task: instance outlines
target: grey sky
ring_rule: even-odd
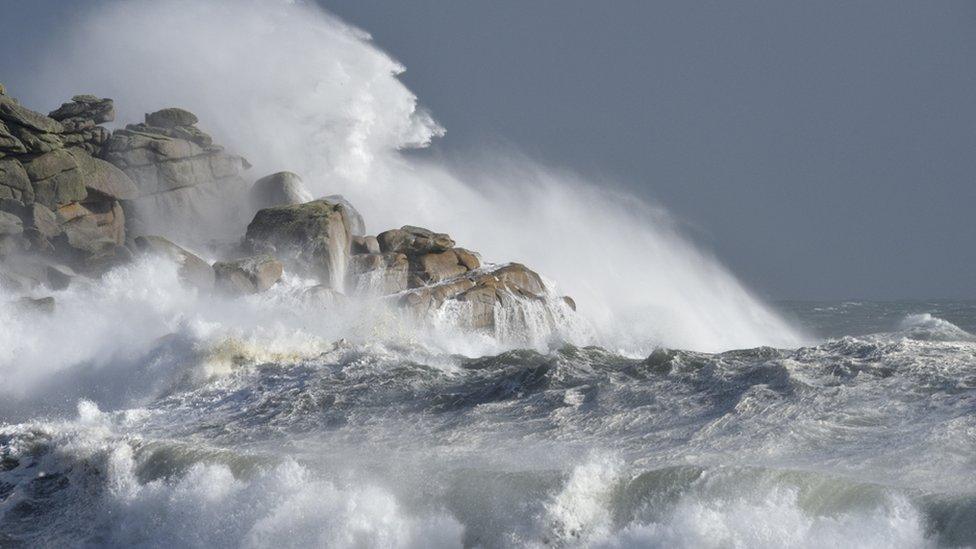
[[[641,195],[659,200],[701,230],[696,235],[758,292],[777,298],[976,298],[976,2],[829,1],[707,2],[592,1],[388,2],[369,0],[326,0],[323,5],[373,34],[375,41],[407,66],[403,79],[449,130],[440,150],[467,150],[489,141],[508,141],[547,163],[569,166],[586,173],[613,175]]]
[[[511,144],[546,163],[615,178],[638,194],[659,201],[696,228],[695,235],[759,293],[776,298],[976,298],[976,2],[830,1],[711,2],[445,1],[326,0],[324,6],[373,34],[377,43],[406,65],[405,81],[448,129],[448,136],[435,145],[434,154],[465,153],[491,143]],[[30,52],[44,42],[39,27],[54,33],[75,4],[51,0],[0,0],[8,23],[0,35],[0,78],[16,96],[17,81],[28,79]]]

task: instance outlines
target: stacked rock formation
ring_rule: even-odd
[[[24,107],[8,95],[0,95],[0,207],[7,221],[0,237],[0,255],[9,256],[23,252],[38,252],[82,272],[98,274],[128,259],[130,255],[125,245],[125,214],[120,202],[137,196],[137,188],[128,176],[111,164],[92,155],[108,136],[108,131],[97,124],[113,120],[114,112],[112,101],[91,96],[78,96],[47,116]],[[13,218],[20,221],[20,229],[14,228]],[[19,278],[8,273],[7,278]]]
[[[180,108],[167,108],[145,116],[144,123],[132,124],[114,132],[102,148],[102,156],[127,174],[138,186],[139,194],[126,202],[126,210],[130,215],[130,232],[141,235],[161,233],[175,235],[198,244],[211,239],[218,240],[237,234],[246,222],[250,209],[246,203],[249,184],[240,174],[251,166],[244,158],[224,152],[223,147],[214,144],[212,137],[196,127],[197,116]]]

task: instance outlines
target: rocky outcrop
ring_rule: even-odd
[[[0,286],[23,294],[61,290],[132,260],[134,254],[150,254],[176,263],[180,281],[202,293],[236,297],[267,291],[288,272],[293,280],[312,279],[312,285],[296,295],[307,303],[329,309],[356,299],[394,305],[417,321],[435,324],[448,317],[453,326],[497,333],[522,325],[545,323],[577,306],[571,298],[554,296],[538,274],[522,264],[484,265],[477,253],[457,246],[451,235],[409,225],[368,236],[363,216],[341,194],[313,200],[298,174],[278,171],[249,185],[243,175],[250,164],[213,143],[213,138],[197,127],[198,117],[185,109],[167,108],[145,115],[144,122],[111,132],[99,125],[115,118],[113,101],[89,95],[78,95],[45,116],[22,106],[0,88]],[[202,249],[224,260],[211,264],[187,248]]]
[[[259,210],[248,226],[245,235],[245,246],[254,253],[272,253],[300,274],[316,277],[324,284],[333,289],[342,289],[349,260],[351,236],[344,205],[327,199],[321,199],[303,204],[281,206]]]
[[[217,289],[227,294],[234,295],[246,295],[262,292],[268,289],[281,278],[283,271],[283,264],[272,257],[264,255],[230,261],[214,263],[213,267]]]
[[[7,255],[20,252],[49,254],[83,272],[98,274],[127,259],[130,255],[125,248],[125,217],[120,201],[135,196],[136,186],[126,175],[110,164],[93,156],[108,137],[108,131],[97,124],[114,119],[114,109],[111,100],[89,96],[77,96],[47,116],[21,106],[10,96],[0,95],[0,197],[0,209],[21,219],[23,231],[19,238],[3,238],[0,253]]]
[[[144,124],[132,124],[114,132],[102,148],[102,157],[121,170],[134,181],[138,189],[136,196],[126,200],[125,207],[130,217],[128,228],[133,235],[148,234],[170,234],[192,242],[202,243],[208,240],[232,237],[242,229],[250,210],[247,204],[248,185],[241,175],[250,165],[241,157],[227,153],[207,134],[195,126],[198,117],[183,109],[169,108],[146,115]]]

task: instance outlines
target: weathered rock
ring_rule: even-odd
[[[78,95],[73,97],[71,102],[64,103],[57,109],[47,115],[54,120],[61,121],[72,119],[79,119],[88,120],[96,124],[110,122],[115,119],[114,102],[110,99],[105,99],[90,95]]]
[[[401,292],[407,289],[409,266],[409,262],[405,254],[393,253],[384,254],[359,254],[351,257],[347,279],[347,290],[350,294],[369,295],[387,295]]]
[[[0,119],[0,156],[7,154],[22,154],[27,152],[26,146],[15,136],[4,122]]]
[[[459,263],[458,255],[452,250],[448,250],[440,253],[430,253],[411,258],[411,273],[417,275],[420,281],[427,283],[435,283],[447,280],[461,275],[467,272],[467,268]]]
[[[11,159],[0,159],[0,186],[6,187],[8,196],[0,196],[4,198],[11,198],[22,202],[26,204],[34,201],[34,191],[27,173],[19,161]]]
[[[18,235],[23,233],[23,225],[21,219],[15,215],[7,212],[0,211],[0,235]]]
[[[27,207],[26,206],[25,219],[28,227],[35,230],[42,236],[49,239],[60,235],[62,231],[57,215],[47,207],[39,203],[35,203]]]
[[[247,228],[244,244],[255,252],[275,250],[276,256],[292,264],[300,272],[318,277],[321,282],[335,289],[343,289],[346,269],[350,254],[350,232],[342,212],[346,206],[324,199],[319,199],[305,204],[281,206],[259,210]]]
[[[326,196],[325,199],[345,206],[342,212],[347,226],[352,236],[361,236],[365,235],[365,225],[363,217],[353,205],[340,194]]]
[[[433,232],[427,229],[413,226],[404,226],[400,229],[394,229],[380,233],[377,237],[382,252],[397,252],[409,255],[417,255],[444,252],[454,247],[454,241],[446,234]]]
[[[375,236],[353,236],[351,243],[351,254],[377,254],[381,253],[378,241]]]
[[[426,318],[452,300],[464,304],[464,307],[458,307],[457,311],[460,316],[457,320],[465,327],[475,329],[494,329],[496,307],[501,309],[515,307],[515,298],[541,300],[545,290],[539,275],[521,264],[512,263],[489,270],[470,271],[460,276],[435,284],[409,290],[401,296],[400,303],[420,319]]]
[[[182,108],[167,108],[151,113],[145,115],[145,122],[148,126],[152,126],[169,129],[179,126],[192,126],[199,121],[196,115],[183,109]]]
[[[568,296],[562,296],[561,298],[567,306],[571,308],[574,312],[575,311],[577,310],[577,306],[575,301],[572,297]]]
[[[215,275],[213,267],[200,257],[161,236],[151,235],[143,235],[135,238],[134,243],[137,250],[142,253],[154,254],[173,261],[179,265],[178,272],[181,281],[190,286],[206,291],[211,290],[215,284]]]
[[[454,248],[453,250],[458,259],[458,262],[469,270],[475,270],[481,267],[480,260],[476,254],[464,248]]]
[[[28,153],[40,154],[53,151],[64,147],[64,142],[59,134],[35,133],[30,129],[14,124],[8,124],[7,128],[14,137],[20,141]]]
[[[307,190],[301,178],[294,173],[285,171],[272,174],[256,181],[251,189],[250,196],[252,207],[256,210],[276,206],[300,204],[314,200],[311,193]]]
[[[61,123],[40,113],[28,109],[20,105],[14,100],[7,96],[0,96],[0,118],[6,122],[11,123],[42,133],[53,134],[57,134],[63,132],[63,127]]]
[[[168,128],[145,124],[128,125],[125,129],[115,131],[102,148],[101,156],[124,172],[135,184],[139,194],[124,203],[128,221],[127,231],[131,234],[164,234],[173,235],[192,245],[201,246],[212,239],[225,240],[239,237],[249,219],[248,185],[239,173],[250,165],[240,157],[224,153],[222,148],[212,145],[212,140],[195,127],[175,124],[192,120],[179,109],[165,109],[150,115],[148,121],[154,124],[166,124]]]
[[[25,170],[32,184],[34,190],[35,200],[52,209],[64,204],[81,201],[87,197],[87,193],[82,172],[74,155],[67,150],[59,149],[41,155],[23,164]]]
[[[269,256],[257,256],[231,261],[214,263],[213,268],[215,275],[216,287],[226,293],[234,295],[246,295],[265,291],[273,285],[280,279],[284,269],[280,262]]]
[[[139,195],[138,189],[133,181],[121,170],[110,163],[79,151],[70,151],[82,173],[84,184],[89,194],[94,195],[103,200],[127,200],[135,198]]]

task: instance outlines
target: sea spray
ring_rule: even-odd
[[[713,259],[684,238],[667,214],[612,190],[613,184],[591,185],[574,175],[548,168],[517,155],[485,152],[481,158],[459,159],[448,164],[401,154],[401,149],[424,146],[444,132],[396,77],[404,68],[370,42],[368,35],[311,6],[299,3],[249,0],[240,3],[221,0],[154,2],[142,0],[99,4],[82,11],[74,31],[51,44],[58,54],[42,60],[31,88],[22,91],[37,103],[53,102],[81,87],[115,98],[121,121],[133,120],[160,107],[177,103],[198,113],[228,147],[250,159],[258,176],[285,168],[300,174],[316,196],[340,193],[361,209],[371,232],[413,223],[452,233],[459,242],[483,252],[487,261],[522,260],[558,282],[564,294],[573,295],[607,347],[643,355],[657,345],[712,350],[761,345],[793,346],[802,336],[753,296]],[[140,44],[136,49],[118,48],[119,41]],[[113,33],[88,32],[108,25]]]

